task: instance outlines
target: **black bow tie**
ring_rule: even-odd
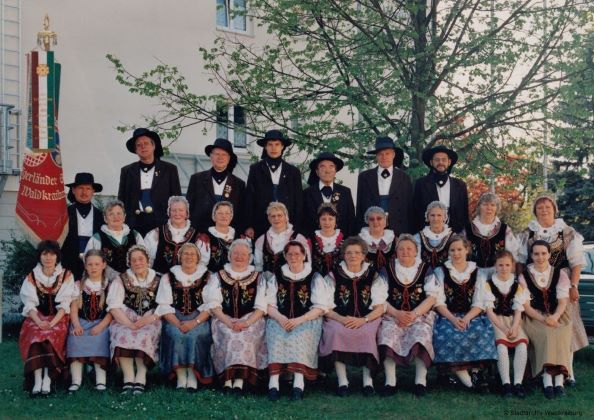
[[[211,172],[211,176],[215,181],[217,184],[221,184],[226,178],[227,176],[227,169],[223,170],[225,171],[219,172],[213,169],[212,167]]]
[[[326,197],[326,198],[330,198],[333,192],[333,191],[332,187],[328,186],[323,186],[325,187],[322,187],[320,191],[321,191],[322,195]]]
[[[267,156],[266,155],[265,160],[269,168],[272,172],[275,172],[280,166],[282,162],[282,157],[274,158]]]
[[[390,177],[390,171],[388,169],[384,169],[381,173],[381,175],[384,179],[388,179],[386,178]]]
[[[448,180],[449,176],[450,175],[446,172],[442,173],[439,173],[433,170],[431,173],[433,181],[440,187],[443,187]]]
[[[145,173],[149,171],[155,166],[155,162],[153,161],[152,163],[148,164],[142,163],[144,162],[139,162],[140,164],[140,169]]]
[[[75,206],[79,214],[84,218],[86,218],[89,213],[90,213],[92,204],[90,202],[88,203],[84,203],[74,202]]]

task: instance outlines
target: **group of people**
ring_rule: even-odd
[[[268,378],[268,399],[280,399],[280,377],[292,378],[291,400],[302,400],[306,380],[315,380],[320,371],[336,371],[338,396],[349,395],[348,365],[362,367],[364,396],[374,395],[373,377],[383,367],[385,382],[379,394],[392,396],[397,390],[397,366],[415,365],[414,395],[426,395],[428,367],[436,365],[440,381],[486,392],[489,367],[496,362],[505,396],[524,397],[523,377],[541,375],[544,395],[551,399],[565,394],[565,383],[574,384],[573,353],[589,344],[577,306],[580,271],[585,262],[581,235],[558,218],[555,199],[549,195],[538,196],[533,205],[534,220],[517,236],[498,216],[501,204],[496,194],[486,193],[479,200],[474,218],[470,220],[465,182],[450,175],[458,154],[442,145],[425,150],[422,158],[431,171],[414,184],[402,169],[403,151],[388,137],[377,137],[373,151],[379,166],[359,173],[356,212],[350,190],[334,181],[345,162],[330,152],[321,152],[311,163],[307,189],[301,190],[301,172],[281,157],[290,140],[274,129],[256,142],[263,148],[262,159],[250,167],[247,184],[232,174],[238,160],[228,139],[218,139],[204,150],[212,162],[212,169],[192,175],[186,196],[182,196],[176,167],[160,159],[164,153],[157,132],[138,128],[125,145],[140,161],[122,168],[118,200],[108,202],[102,213],[92,204],[93,195],[103,189],[90,173],[78,173],[69,190],[69,233],[63,245],[45,240],[38,245],[38,262],[21,287],[24,321],[18,343],[24,363],[25,384],[32,396],[50,394],[54,380],[69,373],[71,394],[79,390],[86,363],[94,367],[96,390],[105,391],[111,366],[122,369],[122,393],[143,394],[148,370],[158,364],[162,374],[175,383],[176,388],[192,391],[217,382],[225,392],[243,394],[245,382],[254,385]],[[514,348],[512,383],[508,349]]]

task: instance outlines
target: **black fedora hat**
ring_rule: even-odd
[[[426,166],[431,167],[431,161],[433,157],[436,153],[446,153],[449,157],[451,161],[451,164],[449,169],[455,165],[458,159],[458,156],[456,152],[450,149],[443,145],[437,145],[437,146],[425,149],[422,153],[422,159]]]
[[[98,183],[95,183],[93,174],[84,172],[76,173],[74,182],[65,185],[70,188],[80,185],[90,184],[95,192],[101,192],[103,189],[102,185]]]
[[[281,130],[274,129],[266,132],[263,138],[257,139],[257,144],[262,147],[265,147],[266,143],[270,140],[278,140],[282,142],[285,147],[287,147],[293,142],[289,138],[285,137]]]
[[[344,166],[344,162],[334,154],[326,151],[321,153],[313,160],[309,163],[310,171],[307,183],[309,185],[314,185],[319,179],[316,172],[317,167],[319,163],[326,160],[331,161],[335,164],[337,172],[341,170]]]
[[[368,155],[376,155],[379,151],[387,149],[392,149],[395,151],[394,166],[401,168],[404,158],[404,152],[401,148],[396,146],[393,139],[387,136],[378,136],[375,140],[375,144],[374,149],[367,152]]]
[[[142,136],[146,136],[152,139],[155,145],[155,153],[154,151],[155,158],[159,158],[163,156],[163,150],[160,137],[157,133],[146,128],[139,128],[135,129],[131,138],[127,140],[126,145],[127,149],[132,153],[136,154],[135,142],[137,138]]]
[[[232,144],[229,140],[222,138],[217,138],[214,143],[205,147],[205,154],[209,157],[213,149],[217,148],[221,149],[225,151],[229,154],[231,158],[229,164],[229,170],[233,170],[237,163],[237,155],[234,153]]]

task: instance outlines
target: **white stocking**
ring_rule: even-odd
[[[390,357],[386,357],[384,361],[385,381],[385,386],[391,386],[395,387],[397,382],[396,369],[396,365],[394,360]]]
[[[80,387],[82,380],[82,374],[83,366],[82,362],[74,361],[70,364],[70,368],[71,380],[72,385],[79,385]]]
[[[415,384],[419,384],[425,386],[426,386],[427,367],[426,366],[422,359],[415,357],[414,360],[416,369],[415,378]]]
[[[527,362],[527,347],[525,343],[521,343],[515,347],[515,352],[513,364],[514,368],[514,384],[522,384],[526,366]]]
[[[502,384],[510,384],[510,367],[508,350],[507,346],[502,344],[498,344],[497,347],[498,358],[497,365],[499,373],[501,378]]]
[[[344,363],[336,361],[335,364],[335,368],[338,380],[338,386],[348,386],[349,384],[346,371],[346,366]]]

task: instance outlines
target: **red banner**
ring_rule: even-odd
[[[16,217],[31,242],[35,244],[42,240],[47,239],[55,240],[61,243],[66,236],[68,223],[65,190],[59,152],[50,152],[36,153],[28,152],[25,156],[21,176],[16,208]]]

